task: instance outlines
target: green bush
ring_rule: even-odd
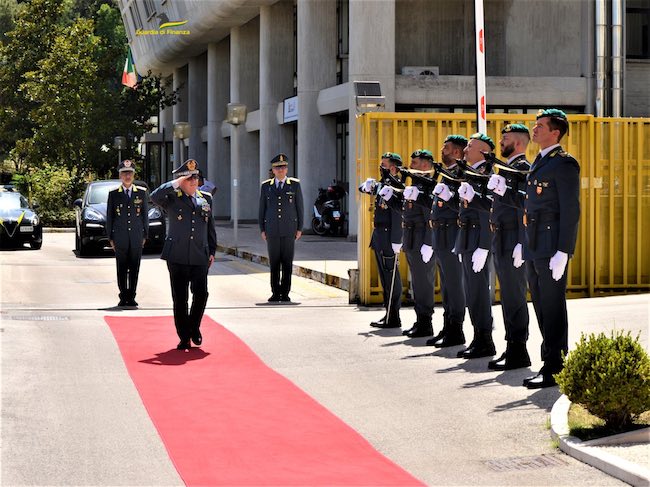
[[[650,358],[638,341],[638,337],[634,340],[629,334],[611,332],[610,338],[602,333],[598,335],[591,334],[588,338],[583,334],[577,347],[567,355],[564,369],[555,376],[561,390],[572,402],[582,405],[592,414],[599,417],[605,421],[605,426],[613,431],[621,431],[629,428],[636,416],[650,409]]]

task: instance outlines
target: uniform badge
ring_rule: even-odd
[[[527,215],[528,214],[524,213],[523,218],[523,225],[526,226],[527,226]]]
[[[543,188],[541,186],[537,186],[536,191],[537,194],[539,195],[543,194],[542,193]]]
[[[468,201],[464,199],[463,200],[463,204],[464,208],[468,208]]]
[[[139,205],[140,203],[141,205],[143,201],[140,197],[136,197],[134,200],[134,204]]]
[[[410,200],[408,203],[408,208],[411,209],[413,208],[413,204]]]
[[[179,221],[182,220],[182,215],[179,214],[177,218]]]
[[[194,171],[196,168],[197,162],[192,159],[187,162],[187,169],[191,171]]]

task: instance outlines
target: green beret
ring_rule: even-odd
[[[508,125],[504,126],[501,132],[502,134],[509,133],[524,133],[528,135],[529,135],[529,131],[528,129],[525,125],[521,124],[506,124]]]
[[[445,143],[448,142],[454,143],[456,145],[460,146],[464,148],[467,144],[468,142],[467,138],[461,135],[453,134],[447,136],[444,141]]]
[[[482,133],[475,133],[470,136],[470,139],[474,139],[482,141],[488,144],[491,150],[495,150],[495,144],[491,138],[486,135]]]
[[[566,113],[558,109],[551,108],[549,109],[540,109],[537,114],[537,119],[545,117],[550,117],[563,119],[563,120],[567,121],[567,117]]]
[[[402,164],[402,159],[400,155],[400,154],[392,152],[387,152],[382,155],[382,159],[388,159],[396,164],[396,165],[401,166]]]
[[[418,158],[427,159],[433,161],[434,159],[433,154],[431,151],[424,149],[418,149],[411,154],[411,158]]]

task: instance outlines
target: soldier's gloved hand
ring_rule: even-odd
[[[487,249],[477,248],[472,255],[472,267],[474,272],[477,273],[481,272],[485,265],[489,252]]]
[[[379,193],[380,196],[386,201],[390,200],[393,195],[393,188],[389,186],[384,186]]]
[[[175,179],[171,181],[172,186],[174,189],[178,189],[179,188],[182,181],[192,177],[192,175],[185,175],[187,176],[182,176]]]
[[[420,191],[417,187],[413,186],[407,186],[404,190],[403,194],[405,199],[408,200],[415,201],[420,193]]]
[[[554,280],[559,281],[564,274],[568,261],[568,254],[564,252],[558,250],[553,257],[551,257],[549,264],[549,268],[552,272],[552,276]]]
[[[433,254],[433,250],[432,246],[425,244],[424,243],[421,247],[420,252],[424,263],[428,263],[430,260]]]
[[[362,192],[367,193],[372,193],[373,188],[376,183],[376,180],[372,178],[368,178],[359,188]]]
[[[449,201],[453,195],[453,194],[447,185],[443,183],[438,183],[435,187],[433,193],[443,200],[445,201]]]
[[[506,184],[506,180],[504,177],[497,174],[493,174],[490,178],[487,185],[487,189],[491,190],[500,196],[504,195],[507,189]]]
[[[391,246],[394,253],[396,255],[400,253],[402,247],[402,243],[391,243]]]
[[[515,268],[518,268],[522,266],[524,262],[522,250],[522,245],[521,243],[517,243],[512,252],[513,264]]]
[[[476,193],[472,185],[466,182],[462,182],[459,188],[458,193],[460,197],[464,199],[470,204]]]

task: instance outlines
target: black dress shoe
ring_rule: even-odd
[[[117,307],[124,307],[128,305],[127,301],[121,299],[118,304]]]
[[[273,295],[266,301],[271,302],[280,302],[280,295],[275,294],[271,294]]]
[[[495,370],[505,370],[506,356],[506,352],[505,352],[497,359],[495,359],[488,362],[488,369]]]
[[[197,329],[194,333],[191,338],[192,342],[197,346],[200,346],[202,343],[202,333],[201,335],[200,330]]]
[[[493,356],[496,352],[496,351],[491,334],[492,334],[491,330],[480,330],[475,332],[476,336],[472,346],[471,344],[462,354],[460,358],[469,359]]]
[[[466,343],[466,339],[462,330],[458,332],[456,331],[448,331],[443,337],[443,338],[432,343],[436,348],[441,348],[462,345]]]
[[[376,321],[372,321],[370,324],[370,326],[377,327],[381,324],[385,323],[387,318],[387,314],[385,314],[382,318]]]
[[[402,331],[402,335],[406,336],[417,328],[418,323],[416,321],[412,326],[411,328],[407,329]]]
[[[129,305],[138,307],[140,305],[134,300],[136,299],[131,299],[129,303]]]
[[[431,326],[430,326],[422,325],[424,326],[416,327],[406,335],[410,338],[413,338],[428,337],[433,335],[433,330]]]
[[[382,329],[397,328],[401,328],[401,322],[396,320],[388,320],[388,321],[384,323],[378,324],[374,327]]]
[[[523,385],[529,389],[537,389],[556,386],[557,384],[552,374],[540,373],[535,376],[524,379]]]
[[[279,301],[282,302],[291,302],[291,300],[289,296],[287,295],[281,295]]]
[[[176,349],[179,350],[183,350],[190,349],[191,347],[190,340],[181,340],[177,346]]]

